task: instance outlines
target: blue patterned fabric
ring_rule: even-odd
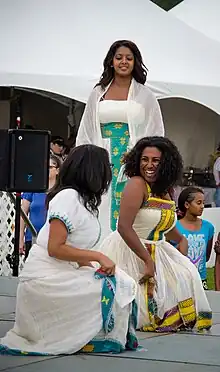
[[[112,339],[101,339],[95,338],[88,343],[80,352],[92,353],[105,353],[109,352],[114,353],[119,353],[127,349],[132,350],[136,350],[138,347],[138,340],[135,332],[137,325],[137,305],[134,299],[132,303],[132,309],[129,320],[127,336],[127,341],[125,346],[116,340]],[[99,270],[97,270],[95,274],[95,278],[103,280],[101,300],[101,304],[103,324],[103,329],[106,335],[113,330],[115,322],[113,312],[113,307],[116,290],[116,281],[115,276],[108,276],[104,273]]]
[[[117,183],[118,176],[121,166],[121,161],[123,156],[127,151],[130,136],[129,135],[129,131],[128,124],[124,123],[109,123],[101,125],[102,138],[110,138],[110,152],[111,162],[113,165],[112,174],[113,172],[112,184],[111,207],[111,227],[112,231],[116,230],[116,225],[119,214],[119,210],[121,194],[125,186],[125,182]]]
[[[107,334],[113,330],[115,323],[113,314],[112,309],[114,301],[114,299],[116,291],[116,281],[115,276],[107,276],[103,273],[102,273],[98,271],[95,274],[95,278],[98,279],[103,279],[103,282],[101,300],[102,315],[103,323],[103,329],[106,334]]]

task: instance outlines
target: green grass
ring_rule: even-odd
[[[207,282],[209,290],[213,290],[215,289],[214,276],[214,268],[207,268]]]

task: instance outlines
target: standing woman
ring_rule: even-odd
[[[186,237],[188,241],[188,256],[193,264],[197,267],[203,284],[204,289],[208,289],[207,282],[207,277],[206,262],[208,262],[210,258],[212,249],[214,232],[214,226],[210,222],[200,218],[203,212],[204,208],[204,193],[200,188],[196,187],[188,187],[181,192],[178,201],[178,208],[180,215],[176,225],[177,230]]]
[[[113,170],[112,169],[113,176],[112,185],[108,194],[103,200],[100,211],[100,216],[103,237],[109,234],[111,230],[115,230],[119,212],[119,205],[120,199],[125,183],[123,176],[123,167],[121,170],[121,159],[124,153],[128,152],[128,148],[133,147],[141,137],[157,135],[164,136],[164,127],[159,105],[156,98],[149,88],[144,85],[147,77],[147,69],[143,62],[141,54],[138,48],[133,42],[126,40],[118,40],[110,48],[104,60],[104,69],[100,81],[93,90],[88,100],[78,133],[76,141],[76,145],[91,143],[106,148],[110,154]]]

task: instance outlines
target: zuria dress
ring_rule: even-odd
[[[156,285],[153,291],[149,291],[148,285],[139,285],[138,283],[144,272],[144,264],[132,250],[127,245],[117,231],[110,234],[103,242],[99,249],[110,258],[123,270],[136,281],[138,287],[136,299],[138,310],[138,321],[137,326],[144,331],[166,332],[175,331],[179,329],[191,329],[195,327],[200,330],[210,328],[212,323],[212,313],[202,285],[200,277],[196,268],[187,257],[183,255],[169,243],[165,239],[165,234],[175,226],[176,220],[175,206],[174,202],[152,197],[148,186],[148,192],[149,198],[144,202],[135,219],[133,227],[143,245],[147,243],[150,245],[152,258],[155,264],[156,272]]]
[[[117,268],[115,276],[107,277],[93,267],[79,267],[77,263],[58,260],[49,256],[47,249],[50,221],[57,218],[65,224],[68,233],[67,240],[67,245],[83,249],[91,249],[97,242],[100,236],[100,225],[98,219],[85,208],[77,192],[72,189],[65,189],[57,194],[50,203],[47,220],[45,224],[39,233],[36,244],[32,248],[19,278],[17,294],[16,314],[14,327],[0,340],[0,353],[15,355],[48,355],[71,354],[78,351],[87,352],[119,352],[128,348],[137,349],[137,341],[135,333],[137,309],[135,301],[136,289],[136,284],[134,280]]]

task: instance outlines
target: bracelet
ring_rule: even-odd
[[[154,278],[155,277],[151,277],[148,279],[148,283],[151,284],[155,284],[156,282]]]

